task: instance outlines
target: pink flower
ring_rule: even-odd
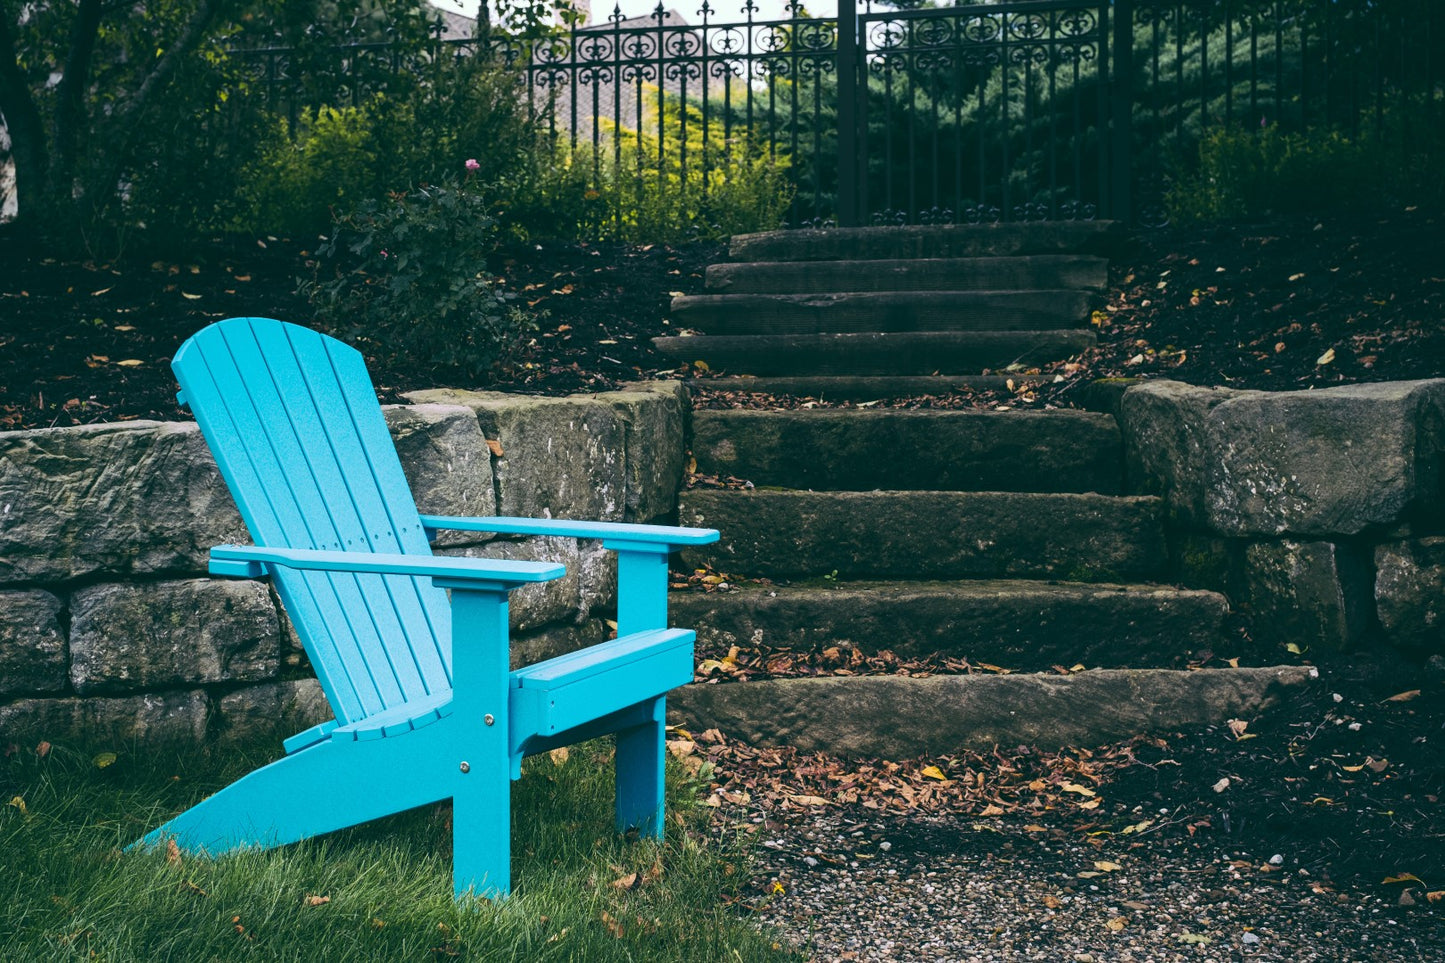
[[[480,163],[474,158],[465,160],[465,168],[468,172],[473,173],[480,169]]]

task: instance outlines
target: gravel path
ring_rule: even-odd
[[[1159,833],[1093,835],[1012,818],[980,820],[946,817],[883,817],[862,821],[825,810],[781,824],[761,823],[760,920],[778,927],[816,960],[1039,961],[1094,963],[1137,961],[1445,961],[1445,915],[1439,903],[1399,904],[1374,894],[1335,890],[1295,864],[1288,853],[1221,852],[1219,838],[1197,841],[1176,826]],[[1150,814],[1167,826],[1168,813]]]

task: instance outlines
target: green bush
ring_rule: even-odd
[[[496,249],[497,225],[486,197],[469,184],[450,179],[378,202],[369,200],[338,221],[331,237],[318,247],[316,277],[302,281],[298,289],[315,307],[319,321],[331,331],[353,342],[369,342],[387,353],[402,352],[423,362],[455,368],[465,377],[479,380],[509,358],[536,323],[490,281],[486,257]]]
[[[725,137],[722,125],[714,121],[704,130],[700,105],[671,97],[660,111],[655,89],[640,131],[614,127],[603,120],[606,141],[597,162],[579,151],[570,165],[592,179],[593,187],[578,198],[581,224],[590,225],[601,234],[631,241],[654,242],[722,238],[735,234],[781,227],[793,198],[787,155],[781,152],[773,153],[751,139],[744,128],[735,128]]]
[[[1257,130],[1221,127],[1200,139],[1196,163],[1176,164],[1177,173],[1165,198],[1169,216],[1176,222],[1206,221],[1276,214],[1375,208],[1408,204],[1437,204],[1445,201],[1445,187],[1438,176],[1438,163],[1445,157],[1444,102],[1424,101],[1386,112],[1377,124],[1367,117],[1356,137],[1337,131],[1284,132],[1276,124]]]
[[[252,232],[303,235],[324,231],[331,223],[333,210],[351,208],[365,198],[380,196],[378,158],[374,146],[374,126],[371,108],[342,108],[322,107],[301,113],[294,128],[284,117],[273,121],[270,134],[254,161],[243,169],[238,190],[242,212],[238,227]]]

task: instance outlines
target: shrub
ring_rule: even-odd
[[[320,323],[351,342],[370,342],[387,353],[405,352],[420,361],[455,368],[466,378],[481,380],[516,350],[523,335],[535,328],[535,322],[491,282],[486,259],[496,248],[497,226],[487,199],[469,183],[458,183],[454,179],[377,202],[368,200],[337,222],[331,237],[317,248],[316,278],[303,280],[298,289],[315,306]]]
[[[377,153],[373,150],[373,124],[370,108],[322,108],[301,112],[294,129],[285,118],[274,119],[270,133],[255,160],[243,169],[238,190],[243,211],[238,227],[251,232],[302,235],[320,232],[331,223],[333,210],[350,208],[364,198],[380,196]]]

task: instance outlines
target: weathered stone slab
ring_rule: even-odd
[[[511,516],[573,518],[614,521],[624,519],[626,478],[624,459],[624,430],[613,408],[588,398],[548,398],[440,389],[407,394],[410,402],[464,405],[475,412],[485,437],[498,443],[502,453],[492,463],[498,491],[498,514]]]
[[[1442,425],[1445,421],[1445,380],[1343,386],[1319,391],[1277,392],[1234,392],[1158,382],[1129,389],[1121,404],[1131,483],[1137,491],[1164,493],[1174,520],[1229,535],[1347,535],[1420,517],[1436,517],[1442,512]]]
[[[466,406],[475,413],[485,437],[496,443],[503,453],[492,462],[500,497],[499,514],[613,521],[649,521],[671,515],[683,468],[685,403],[683,387],[675,382],[639,382],[616,392],[565,398],[541,398],[500,393],[439,389],[409,393],[411,402]]]
[[[772,335],[883,331],[938,331],[971,332],[1014,330],[1037,331],[1080,326],[1086,322],[1094,297],[1087,292],[1072,290],[1030,290],[1026,291],[894,291],[791,294],[706,294],[673,297],[670,308],[671,322],[680,327],[702,330],[712,335]]]
[[[1289,690],[1307,684],[1315,670],[1304,666],[1247,669],[1165,670],[1096,670],[1069,675],[1041,674],[942,676],[911,678],[892,676],[798,678],[711,685],[690,684],[670,693],[669,711],[690,729],[714,728],[754,746],[795,746],[804,751],[894,759],[1018,745],[1055,749],[1067,746],[1093,746],[1138,735],[1255,716],[1271,707]]]
[[[474,412],[465,406],[425,405],[386,406],[384,414],[419,511],[425,514],[464,516],[485,516],[497,514],[491,454]],[[437,540],[438,545],[459,544],[478,540],[478,535],[458,532],[441,532]]]
[[[558,621],[575,622],[584,618],[593,606],[606,608],[615,604],[615,580],[609,584],[605,578],[608,552],[596,541],[565,538],[538,537],[518,541],[497,539],[484,545],[448,550],[441,554],[520,561],[547,561],[565,564],[568,573],[561,578],[523,586],[511,592],[509,599],[510,624],[513,631],[524,632]],[[584,603],[583,582],[588,586],[588,594]]]
[[[0,707],[0,743],[32,738],[78,740],[90,744],[102,739],[137,740],[143,742],[198,742],[204,739],[207,728],[208,702],[203,691],[152,693],[120,698],[92,698],[25,699]]]
[[[1090,330],[1063,330],[958,332],[936,331],[898,331],[814,334],[669,336],[652,339],[658,352],[686,363],[705,361],[712,369],[732,375],[891,375],[976,374],[987,368],[1000,369],[1016,362],[1033,365],[1069,358],[1093,346],[1097,339]]]
[[[1003,291],[1059,289],[1103,290],[1107,283],[1107,258],[1073,255],[1039,255],[1030,257],[994,257],[732,263],[712,264],[706,270],[705,290],[719,294],[760,293],[815,294],[819,292],[930,291],[978,290]]]
[[[697,628],[700,644],[725,651],[729,645],[761,644],[804,652],[846,643],[868,654],[888,649],[905,658],[939,653],[1022,671],[1046,671],[1053,665],[1100,667],[1184,667],[1197,649],[1215,648],[1224,639],[1222,628],[1229,604],[1218,593],[1145,585],[1096,585],[1018,580],[954,582],[861,582],[824,586],[749,586],[724,593],[671,593],[669,600],[674,624]]]
[[[553,624],[533,633],[512,636],[510,652],[510,664],[513,669],[543,661],[603,642],[616,634],[602,618],[590,618],[578,624]]]
[[[1253,633],[1258,640],[1283,645],[1293,643],[1303,651],[1311,648],[1341,651],[1354,647],[1368,628],[1371,615],[1371,584],[1366,562],[1342,546],[1327,542],[1284,541],[1251,543],[1244,549],[1241,598],[1244,607],[1253,617]]]
[[[1124,437],[1127,491],[1164,497],[1170,519],[1177,525],[1206,528],[1210,521],[1207,495],[1215,453],[1208,417],[1215,407],[1242,394],[1228,389],[1204,388],[1172,381],[1156,381],[1127,388],[1119,402],[1119,418]]]
[[[1375,552],[1376,578],[1374,593],[1380,623],[1387,637],[1398,646],[1433,653],[1445,653],[1445,538],[1434,537],[1380,545]]]
[[[280,630],[277,614],[266,586],[258,581],[195,579],[148,584],[101,584],[76,591],[71,600],[71,681],[81,694],[228,681],[253,681],[274,677],[279,663]]]
[[[683,493],[679,514],[682,525],[720,529],[720,542],[682,553],[687,565],[710,564],[717,570],[742,576],[794,577],[825,576],[835,572],[839,578],[1059,578],[1074,581],[1125,581],[1161,573],[1167,559],[1158,498],[1032,493],[726,491],[697,489]]]
[[[625,384],[625,390],[596,396],[597,401],[609,405],[623,425],[625,477],[625,520],[643,523],[669,519],[674,512],[685,465],[685,424],[688,404],[685,388],[677,380]]]
[[[62,601],[44,590],[0,591],[0,697],[23,693],[61,692],[67,685],[65,641],[59,622]]]
[[[59,581],[103,573],[204,572],[209,547],[220,542],[245,540],[245,530],[195,423],[140,422],[0,433],[0,582]]]
[[[1078,411],[1031,412],[847,410],[818,409],[787,411],[701,411],[694,413],[691,449],[701,473],[746,478],[762,486],[840,491],[900,490],[1118,493],[1122,484],[1122,445],[1117,423],[1108,415]]]
[[[1017,222],[973,225],[927,225],[779,230],[733,236],[728,252],[732,261],[818,261],[852,259],[900,259],[1035,255],[1106,251],[1124,237],[1124,224],[1114,221],[1054,221],[1025,223]]]
[[[272,735],[282,738],[335,717],[316,679],[302,679],[266,683],[246,687],[224,695],[217,703],[218,735],[223,738],[243,739]]]

